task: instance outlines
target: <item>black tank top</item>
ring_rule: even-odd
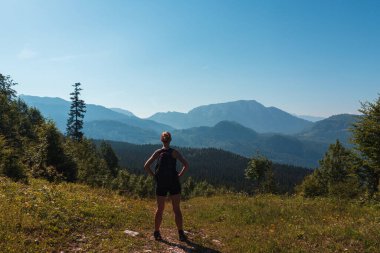
[[[162,148],[159,152],[159,156],[157,161],[155,174],[158,182],[168,184],[172,182],[174,181],[172,180],[178,180],[178,173],[176,169],[176,160],[172,155],[174,149],[171,148],[167,149]]]

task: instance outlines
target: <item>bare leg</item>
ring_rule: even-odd
[[[183,230],[183,219],[180,207],[180,194],[175,194],[177,195],[172,195],[171,197],[173,209],[175,216],[175,220],[178,230]]]
[[[165,205],[165,201],[166,197],[162,196],[156,196],[157,206],[157,207],[155,215],[155,231],[159,231],[162,220],[163,213]]]

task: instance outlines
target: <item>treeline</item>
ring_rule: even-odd
[[[352,140],[353,148],[346,148],[337,140],[335,144],[331,144],[329,148],[320,162],[320,166],[310,175],[306,177],[302,184],[297,189],[299,193],[306,197],[325,196],[344,198],[380,199],[379,191],[380,177],[380,97],[373,103],[369,102],[363,103],[360,111],[363,115],[353,124],[351,129],[353,136]]]
[[[109,154],[105,145],[98,149],[91,141],[85,138],[75,139],[70,136],[65,136],[58,131],[54,123],[44,119],[40,112],[34,108],[30,108],[21,100],[17,98],[17,94],[13,87],[17,84],[10,77],[0,74],[0,144],[1,148],[0,153],[0,174],[16,180],[27,182],[29,177],[45,178],[50,181],[82,182],[95,186],[104,186],[108,183],[109,179],[115,176],[114,171],[116,165],[107,163]]]
[[[245,170],[250,159],[236,154],[219,149],[211,148],[205,148],[199,149],[193,148],[173,147],[180,151],[189,162],[190,168],[186,175],[184,181],[188,177],[197,182],[206,181],[216,188],[232,191],[252,193],[255,192],[256,184],[245,177]],[[162,147],[159,145],[139,145],[122,142],[110,141],[106,142],[111,145],[117,156],[119,157],[121,166],[127,167],[129,171],[140,175],[144,173],[143,167],[144,163],[155,150]],[[294,192],[294,187],[302,182],[303,179],[313,171],[305,168],[279,164],[273,164],[274,179],[278,193],[290,193]],[[103,141],[95,140],[94,142],[98,145]]]

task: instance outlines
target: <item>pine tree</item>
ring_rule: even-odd
[[[369,179],[371,183],[369,186],[369,190],[370,194],[372,194],[379,191],[380,177],[380,95],[379,98],[373,103],[368,102],[362,103],[362,107],[359,111],[364,115],[354,124],[353,131],[353,141],[356,145],[356,149],[360,151],[363,156],[366,168],[368,169],[368,175],[371,175]]]
[[[103,187],[110,183],[109,179],[111,178],[107,165],[105,161],[101,156],[97,149],[95,144],[91,141],[85,138],[84,138],[79,142],[75,140],[67,139],[65,145],[65,150],[67,151],[67,155],[73,159],[76,164],[77,168],[77,180],[80,182],[85,183],[92,186],[98,186]]]
[[[272,164],[272,162],[265,157],[261,156],[251,159],[248,163],[248,165],[245,171],[245,176],[249,179],[258,184],[259,188],[260,191],[264,193],[275,193],[276,191],[276,185],[274,179]]]
[[[62,134],[58,130],[53,122],[49,121],[39,127],[38,132],[39,137],[38,144],[29,152],[34,155],[29,155],[33,158],[31,169],[32,175],[35,177],[42,177],[47,179],[50,181],[56,181],[63,180],[71,182],[75,181],[77,177],[77,167],[73,159],[69,156],[67,154],[64,149],[64,140]]]
[[[330,145],[323,158],[320,162],[320,166],[310,176],[306,177],[299,189],[302,195],[307,197],[322,196],[328,196],[340,198],[353,198],[359,195],[362,191],[361,182],[359,174],[361,165],[360,161],[352,151],[346,148],[336,139],[336,143]]]
[[[66,134],[71,138],[77,141],[78,141],[82,140],[83,134],[82,130],[83,126],[83,121],[84,115],[86,111],[86,106],[84,101],[79,98],[81,89],[83,88],[80,88],[81,83],[76,83],[72,86],[74,87],[74,92],[70,93],[71,104],[68,121],[67,120],[67,125]]]
[[[102,141],[100,145],[100,152],[102,156],[105,161],[110,172],[113,177],[116,177],[118,173],[119,165],[119,160],[111,146],[111,145],[104,141]]]
[[[9,101],[13,100],[16,96],[16,91],[11,87],[17,85],[11,78],[10,76],[5,76],[0,73],[0,95],[4,95],[8,100]]]
[[[330,184],[334,184],[343,181],[353,166],[351,162],[350,155],[351,157],[351,152],[345,148],[337,139],[335,144],[331,144],[323,159],[320,162],[320,170],[324,171]]]

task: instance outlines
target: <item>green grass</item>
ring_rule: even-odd
[[[154,200],[144,200],[121,196],[104,189],[95,189],[77,184],[51,184],[42,180],[31,180],[29,185],[15,183],[0,177],[0,252],[69,252],[79,250],[83,252],[143,252],[148,249],[154,252],[170,252],[170,248],[176,247],[186,252],[205,252],[212,249],[224,252],[380,252],[380,206],[376,204],[364,204],[327,199],[304,199],[300,197],[292,197],[265,195],[250,197],[235,195],[195,198],[182,203],[185,225],[192,243],[191,247],[177,242],[171,206],[167,206],[162,229],[163,237],[168,238],[169,244],[153,242],[151,235],[155,205]],[[123,233],[127,229],[136,231],[141,234],[133,238]]]
[[[354,203],[342,202],[326,199],[305,199],[298,197],[284,197],[264,195],[254,197],[221,196],[210,199],[194,199],[191,209],[200,209],[196,213],[192,214],[186,209],[192,217],[191,225],[197,230],[206,224],[209,236],[218,238],[225,243],[223,250],[227,252],[338,252],[342,251],[353,252],[380,252],[380,206],[362,206]]]

